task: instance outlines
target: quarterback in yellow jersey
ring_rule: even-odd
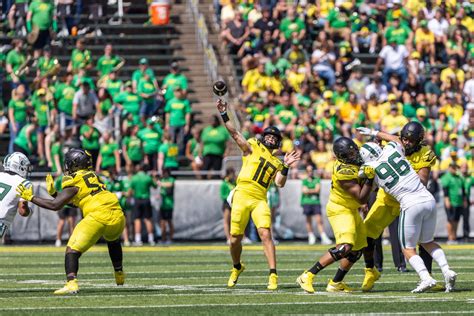
[[[285,155],[283,162],[273,154],[280,148],[282,137],[280,131],[275,127],[265,128],[261,142],[253,137],[247,141],[242,135],[231,123],[227,114],[227,105],[225,101],[218,99],[217,108],[229,133],[240,148],[243,154],[242,161],[243,165],[238,176],[236,187],[229,196],[228,201],[231,206],[230,251],[233,262],[233,267],[228,282],[228,287],[234,287],[245,268],[241,260],[242,247],[241,242],[248,222],[251,216],[256,226],[263,245],[264,251],[270,271],[267,289],[276,290],[278,286],[278,278],[276,268],[276,261],[275,248],[271,233],[271,211],[267,202],[267,192],[271,182],[275,182],[276,186],[281,187],[285,185],[289,168],[295,164],[300,158],[299,154],[294,151]]]
[[[366,244],[366,233],[362,218],[358,211],[361,205],[366,203],[370,193],[373,179],[365,182],[358,177],[359,169],[363,162],[357,145],[352,139],[345,137],[340,137],[333,143],[333,150],[337,159],[333,168],[332,181],[328,204],[326,205],[328,219],[335,235],[336,246],[328,250],[313,266],[298,277],[296,281],[307,293],[314,293],[313,282],[314,276],[323,269],[336,261],[340,261],[340,266],[334,278],[330,280],[326,288],[327,292],[351,292],[350,288],[343,282],[343,278],[355,262],[359,259]]]
[[[368,245],[364,250],[364,259],[366,264],[365,273],[365,277],[362,286],[362,291],[369,291],[373,288],[375,281],[380,278],[380,273],[374,266],[374,261],[373,257],[374,251],[374,239],[376,239],[382,234],[384,229],[392,223],[400,215],[400,205],[395,198],[388,194],[383,189],[379,189],[376,200],[370,209],[364,221],[366,228]],[[402,129],[400,135],[400,139],[405,149],[406,157],[409,162],[415,171],[419,176],[422,183],[426,186],[429,179],[431,168],[436,162],[436,156],[430,147],[422,144],[424,136],[424,130],[421,124],[417,122],[408,122]],[[431,274],[432,262],[432,257],[423,247],[419,247],[420,255]],[[379,136],[383,135],[381,132]]]
[[[66,247],[65,264],[67,282],[64,287],[53,293],[57,295],[75,294],[79,291],[77,276],[79,264],[79,257],[98,241],[101,236],[107,241],[109,253],[115,272],[116,285],[123,285],[125,277],[122,266],[122,252],[120,237],[125,225],[125,218],[116,195],[106,190],[105,186],[92,170],[92,156],[82,149],[72,149],[66,153],[64,165],[65,175],[62,181],[63,192],[56,193],[51,175],[46,178],[48,193],[55,197],[54,200],[44,199],[33,195],[32,187],[28,188],[22,185],[18,186],[17,191],[22,198],[46,209],[59,210],[66,204],[71,203],[80,208],[83,214],[83,218],[74,229]]]

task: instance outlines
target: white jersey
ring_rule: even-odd
[[[19,184],[23,183],[27,187],[31,186],[31,183],[27,180],[16,174],[7,172],[0,172],[0,237],[4,235],[5,230],[10,227],[17,212],[19,202],[24,200],[17,196],[16,188]]]
[[[416,204],[434,200],[431,194],[422,183],[418,175],[411,166],[405,156],[404,149],[399,143],[393,142],[389,142],[384,148],[378,159],[367,164],[375,169],[375,181],[379,187],[383,188],[385,192],[393,196],[400,204],[402,210]]]

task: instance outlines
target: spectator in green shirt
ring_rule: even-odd
[[[230,227],[231,211],[231,207],[227,200],[228,197],[231,191],[235,188],[236,184],[235,170],[232,168],[227,168],[225,176],[221,184],[220,189],[220,195],[223,202],[222,208],[223,214],[223,219],[224,233],[226,237],[227,244],[230,244]]]
[[[96,173],[100,173],[101,169],[103,171],[108,170],[115,167],[115,171],[118,175],[121,170],[121,162],[119,150],[119,146],[112,137],[108,131],[103,133],[102,138],[103,142],[100,146],[99,155],[96,164]]]
[[[20,84],[24,84],[26,87],[26,79],[25,75],[19,74],[20,67],[24,66],[27,60],[27,58],[23,52],[23,48],[24,42],[20,39],[13,39],[12,42],[13,49],[9,51],[6,57],[5,66],[6,71],[8,75],[6,80],[10,82],[11,89],[13,90],[19,86]]]
[[[123,87],[123,83],[122,80],[118,79],[117,76],[117,72],[113,71],[108,75],[108,79],[104,82],[102,86],[106,88],[109,93],[112,97],[112,98],[115,102],[116,97],[121,93]]]
[[[36,152],[37,143],[37,139],[36,130],[38,128],[37,119],[32,117],[31,124],[26,125],[20,130],[18,135],[14,141],[14,148],[13,148],[15,152],[21,152],[27,156],[31,156],[32,154]]]
[[[135,125],[128,128],[127,135],[123,138],[122,143],[122,151],[124,158],[126,162],[127,170],[132,170],[132,166],[141,163],[143,160],[143,155],[142,140],[138,136],[139,126]]]
[[[37,40],[33,43],[33,47],[35,50],[35,57],[38,57],[40,49],[49,44],[50,40],[50,28],[52,28],[55,33],[57,30],[57,21],[56,19],[54,2],[49,0],[37,0],[30,3],[26,20],[27,20],[26,24],[28,32],[38,32]]]
[[[401,25],[400,22],[399,18],[395,18],[393,21],[393,25],[386,28],[385,35],[384,35],[386,43],[387,42],[389,43],[394,40],[397,45],[405,45],[409,47],[411,47],[412,40],[411,40],[413,37],[413,33],[410,27]]]
[[[286,91],[282,93],[280,100],[281,103],[276,106],[274,112],[274,117],[275,123],[279,129],[285,131],[292,132],[297,121],[298,115],[297,111],[291,103],[290,93]]]
[[[122,115],[126,115],[126,114],[130,113],[138,117],[140,110],[140,103],[141,101],[139,96],[133,92],[131,82],[127,82],[125,85],[125,90],[116,96],[114,97],[114,101],[117,105],[122,111]]]
[[[182,90],[185,95],[187,94],[188,85],[188,81],[186,77],[180,71],[179,66],[177,62],[173,62],[170,66],[170,73],[163,78],[162,88],[166,91],[164,97],[166,101],[174,97],[174,88],[178,87]]]
[[[51,159],[52,161],[51,172],[56,175],[59,175],[63,173],[62,167],[63,165],[64,159],[63,148],[62,139],[59,135],[54,137],[54,140],[51,147]]]
[[[219,118],[217,115],[213,115],[213,124],[203,129],[201,136],[203,147],[202,151],[203,157],[203,170],[210,170],[221,171],[223,158],[226,150],[228,139],[229,141],[230,137],[225,127],[220,124]],[[211,174],[208,174],[208,178],[211,178]]]
[[[97,62],[96,69],[98,73],[98,77],[101,78],[111,73],[120,63],[124,62],[124,60],[120,57],[116,55],[112,55],[113,48],[111,44],[107,44],[104,49],[104,55],[100,57],[98,61]]]
[[[82,148],[90,153],[92,157],[93,161],[93,166],[96,165],[99,154],[100,145],[99,141],[100,137],[100,132],[94,126],[94,116],[90,116],[86,121],[84,125],[82,125],[79,132],[81,136],[82,144]]]
[[[464,179],[462,175],[458,172],[459,166],[454,162],[449,165],[448,172],[441,177],[441,184],[444,194],[444,201],[447,217],[448,244],[453,244],[457,243],[457,238],[456,234],[459,221],[461,216],[466,216],[468,211],[467,208],[467,202]],[[464,228],[464,238],[469,237],[469,226],[467,226],[467,233]],[[463,222],[468,222],[469,218],[468,217],[463,217]]]
[[[359,46],[369,47],[369,53],[373,54],[375,52],[377,41],[378,26],[376,21],[368,16],[366,11],[362,10],[352,24],[351,31],[351,41],[354,53],[359,53]]]
[[[154,178],[144,172],[142,164],[138,164],[136,167],[135,175],[132,176],[128,195],[134,199],[134,206],[132,216],[134,223],[135,238],[133,243],[137,246],[143,245],[141,236],[142,228],[142,220],[144,221],[148,235],[148,242],[150,246],[155,245],[153,229],[152,214],[152,207],[150,199],[151,193],[151,188],[156,188],[157,184]]]
[[[155,115],[158,109],[158,105],[157,98],[158,92],[151,77],[146,73],[144,73],[142,78],[139,79],[137,90],[137,94],[141,97],[142,102],[140,110],[140,115],[144,124],[146,120],[146,118]]]
[[[190,161],[192,170],[194,171],[197,179],[201,179],[200,171],[202,167],[203,162],[202,161],[202,157],[201,134],[201,130],[194,126],[191,130],[192,137],[187,141],[185,150],[185,154],[186,158]]]
[[[333,39],[337,34],[341,37],[346,41],[350,40],[351,29],[349,28],[350,22],[349,14],[348,10],[343,7],[343,5],[338,5],[340,6],[334,8],[330,10],[325,25],[325,31],[332,35],[331,36]]]
[[[174,188],[175,180],[170,173],[170,169],[164,168],[162,178],[158,182],[160,189],[161,197],[162,201],[160,209],[160,224],[162,240],[162,244],[169,244],[172,242],[174,233],[174,227],[172,219],[173,215],[174,203]],[[169,230],[169,239],[167,239],[167,227]]]
[[[77,73],[79,69],[89,70],[92,69],[92,57],[90,51],[85,48],[85,39],[78,39],[76,42],[76,48],[72,52],[70,61],[68,65],[67,70],[69,72]]]
[[[9,128],[10,134],[9,153],[13,153],[13,144],[17,135],[22,128],[27,124],[27,112],[29,107],[28,102],[26,98],[26,91],[25,86],[21,84],[12,92],[12,97],[8,104],[8,108]]]
[[[144,162],[150,170],[158,170],[158,151],[160,147],[161,141],[161,135],[160,131],[154,128],[155,122],[151,118],[147,120],[147,124],[144,128],[139,131],[137,135],[142,141],[143,150],[144,154]]]
[[[57,58],[53,58],[51,54],[51,50],[49,46],[47,46],[43,48],[43,56],[39,57],[38,59],[37,66],[37,70],[36,77],[34,81],[37,82],[41,81],[42,78],[45,78],[49,76],[54,76],[58,71],[59,73],[60,67],[59,62]]]
[[[163,144],[159,147],[158,162],[158,173],[161,174],[164,169],[177,170],[179,166],[178,157],[179,151],[178,144],[174,143],[171,137],[167,132],[163,135],[164,140]]]
[[[60,123],[62,119],[64,123],[63,128],[71,126],[73,124],[72,115],[74,95],[75,95],[76,91],[75,87],[72,85],[73,75],[72,73],[67,73],[63,81],[57,83],[55,87],[54,98],[55,99],[60,117]]]
[[[189,101],[185,97],[185,92],[178,87],[175,87],[174,95],[175,97],[167,101],[165,108],[165,119],[166,117],[165,129],[168,130],[173,141],[173,142],[177,143],[180,149],[180,152],[183,152],[184,148],[184,137],[188,134],[190,125],[191,115],[191,107]]]
[[[323,222],[321,208],[320,194],[321,186],[321,179],[315,174],[315,170],[311,164],[306,165],[306,172],[305,177],[302,181],[302,186],[301,205],[303,209],[303,213],[306,217],[306,227],[308,234],[308,242],[311,246],[316,243],[316,237],[313,231],[313,218],[315,218],[318,231],[323,245],[331,244],[332,242],[325,232]]]
[[[153,70],[149,67],[149,63],[147,59],[142,57],[139,61],[139,68],[132,73],[132,87],[134,92],[137,92],[138,88],[139,81],[143,78],[145,73],[148,74],[149,77],[155,87],[156,90],[160,90],[155,76]]]
[[[304,40],[306,33],[306,27],[304,23],[301,19],[296,16],[296,10],[294,6],[291,5],[288,7],[287,16],[283,18],[280,24],[280,43],[282,44],[288,41],[293,38],[293,33],[296,33],[295,37],[299,40]]]
[[[50,124],[55,121],[56,114],[56,110],[51,102],[46,100],[46,90],[42,88],[36,91],[38,96],[32,102],[32,103],[38,123],[37,135],[38,145],[38,154],[40,159],[39,166],[43,166],[46,164],[45,155],[45,150],[44,143],[45,133]]]

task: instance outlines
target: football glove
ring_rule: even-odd
[[[27,201],[31,201],[34,196],[33,193],[33,186],[31,186],[28,188],[26,187],[22,184],[20,184],[16,189],[18,196]]]
[[[373,167],[366,165],[362,165],[359,170],[358,176],[361,178],[374,179],[375,175],[375,171]]]
[[[56,193],[56,189],[55,187],[54,180],[51,174],[48,174],[46,177],[46,185],[48,194],[52,196]]]
[[[362,135],[367,136],[373,136],[375,137],[378,133],[380,131],[375,130],[365,127],[359,127],[355,129]]]

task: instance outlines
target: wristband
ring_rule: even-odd
[[[222,120],[223,118],[224,123],[230,120],[229,115],[228,117],[227,112],[222,112],[220,113]]]
[[[57,32],[58,30],[57,20],[53,20],[52,27],[54,32]]]
[[[28,20],[26,23],[26,27],[28,32],[31,32],[32,28],[32,25],[31,20]]]
[[[281,173],[283,176],[287,176],[289,171],[289,166],[285,165],[283,165],[283,169],[282,169]]]

